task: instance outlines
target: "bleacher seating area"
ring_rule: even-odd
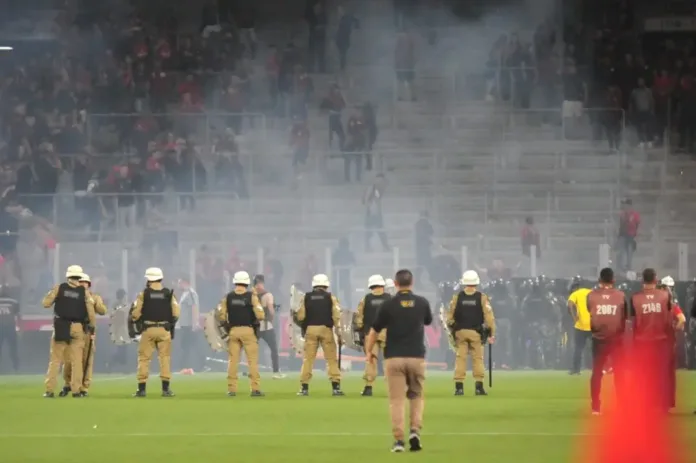
[[[376,272],[392,273],[396,255],[375,245],[369,255],[364,248],[365,207],[360,199],[377,172],[385,173],[387,184],[383,201],[384,227],[391,246],[398,249],[398,265],[415,266],[414,225],[422,210],[428,210],[435,230],[436,254],[449,253],[459,259],[462,245],[467,247],[469,264],[487,265],[495,258],[514,268],[522,259],[520,232],[526,217],[533,217],[541,235],[541,256],[537,271],[556,276],[592,275],[597,269],[600,244],[615,245],[620,200],[630,198],[642,218],[633,269],[652,266],[669,273],[677,272],[677,242],[693,244],[689,262],[696,262],[694,195],[691,180],[696,172],[696,163],[689,154],[673,154],[668,145],[651,149],[635,149],[630,130],[624,130],[621,150],[611,151],[592,139],[588,119],[584,119],[579,136],[566,137],[559,108],[522,110],[502,100],[487,101],[483,75],[457,70],[434,74],[430,62],[450,55],[463,36],[448,26],[440,29],[438,50],[446,50],[439,58],[419,59],[414,87],[418,90],[418,101],[395,101],[392,61],[395,33],[371,22],[367,12],[387,12],[392,2],[373,0],[357,6],[362,28],[354,32],[346,73],[313,74],[316,98],[307,116],[312,137],[308,167],[298,181],[290,173],[291,158],[286,147],[289,121],[266,113],[263,124],[248,125],[239,140],[241,158],[249,190],[249,199],[210,192],[200,193],[194,210],[182,210],[175,193],[165,194],[164,205],[157,206],[166,218],[157,230],[176,230],[178,251],[157,257],[166,260],[172,273],[188,273],[191,267],[189,250],[206,245],[224,259],[234,246],[248,262],[256,262],[257,248],[266,246],[286,267],[284,283],[289,284],[308,255],[315,255],[323,271],[325,250],[335,247],[340,237],[348,237],[358,262],[352,274],[352,287],[363,287],[368,276]],[[349,107],[369,100],[376,104],[379,134],[374,149],[376,169],[365,174],[362,183],[343,182],[343,161],[330,154],[327,117],[317,104],[335,80],[341,83]],[[159,261],[142,262],[141,243],[144,232],[142,225],[106,228],[98,241],[85,241],[84,231],[59,220],[60,268],[91,256],[109,268],[115,281],[121,278],[121,249],[130,250],[131,288],[139,284],[139,271]],[[288,24],[285,29],[276,24],[256,28],[261,56],[267,44],[281,44],[291,36],[304,45],[303,24]],[[53,207],[61,217],[75,206],[70,187],[60,189]],[[425,37],[419,36],[419,56],[429,54]],[[263,76],[263,60],[253,61],[254,75]],[[266,86],[261,77],[252,83],[259,90]],[[329,61],[334,58],[333,43],[328,39]],[[205,162],[209,177],[215,174],[212,165]],[[528,261],[517,272],[528,273]]]

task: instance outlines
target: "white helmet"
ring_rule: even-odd
[[[83,275],[83,270],[81,266],[77,265],[72,265],[67,268],[66,273],[66,278],[79,278]]]
[[[153,267],[146,269],[145,276],[146,280],[150,282],[158,281],[163,280],[163,273],[161,269],[162,268]]]
[[[315,274],[312,280],[312,287],[327,287],[327,289],[330,285],[330,282],[328,276],[324,274]]]
[[[82,282],[87,282],[91,284],[91,280],[89,275],[85,273],[83,273],[80,277],[79,281]]]
[[[385,287],[388,288],[395,288],[395,283],[393,279],[389,278],[385,280]]]
[[[245,271],[239,271],[234,274],[232,282],[236,285],[244,285],[248,286],[251,282],[249,274]]]
[[[372,289],[374,287],[382,287],[386,286],[386,284],[384,278],[380,275],[376,274],[369,277],[368,282],[368,288]]]
[[[480,280],[479,276],[477,272],[473,270],[467,270],[462,274],[461,284],[465,286],[475,286],[480,284]]]
[[[675,283],[674,279],[670,276],[665,276],[661,281],[662,284],[668,287],[674,287]]]

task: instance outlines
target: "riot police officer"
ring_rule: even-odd
[[[173,397],[174,394],[170,388],[171,374],[171,347],[176,322],[180,314],[180,308],[172,290],[164,287],[162,283],[163,273],[160,268],[152,267],[145,271],[146,289],[138,294],[131,315],[133,321],[140,324],[141,336],[138,348],[138,361],[137,374],[138,388],[133,397],[146,397],[146,385],[149,374],[149,367],[153,352],[157,350],[159,363],[163,397]]]
[[[233,278],[234,290],[226,295],[218,306],[217,313],[218,321],[224,323],[229,333],[228,342],[228,396],[233,397],[237,395],[238,367],[242,348],[247,356],[252,397],[260,397],[264,395],[260,389],[260,376],[258,363],[259,355],[258,331],[259,323],[265,319],[264,311],[255,292],[251,292],[247,289],[251,283],[249,274],[243,270],[234,274]]]
[[[355,321],[356,328],[362,332],[362,337],[366,337],[375,320],[383,303],[391,298],[391,295],[385,293],[385,279],[380,275],[372,275],[368,280],[368,286],[370,294],[365,295],[359,304],[356,312]],[[374,382],[377,376],[377,366],[376,362],[366,362],[363,378],[365,382],[364,390],[362,392],[361,396],[372,396],[372,390]],[[377,340],[374,346],[372,354],[376,357],[384,349],[386,338],[386,330],[381,331],[383,332],[378,333]]]
[[[83,367],[82,362],[86,332],[92,332],[95,326],[95,314],[94,301],[88,290],[79,284],[79,280],[84,272],[79,265],[70,265],[66,272],[67,282],[56,285],[43,297],[42,305],[48,309],[53,307],[54,315],[54,328],[50,346],[50,360],[45,382],[46,390],[44,397],[53,399],[60,365],[68,358],[72,364],[71,389],[73,398],[83,397],[80,393],[83,379]]]
[[[332,396],[344,396],[340,388],[341,373],[338,366],[336,338],[334,334],[334,328],[339,328],[340,318],[340,307],[337,298],[327,290],[330,285],[329,278],[324,274],[316,274],[312,280],[312,291],[305,295],[296,314],[296,319],[302,326],[305,340],[304,351],[304,357],[300,375],[301,389],[298,395],[307,396],[309,391],[309,383],[312,377],[312,371],[318,348],[321,347],[328,366],[328,372],[332,387]]]
[[[84,372],[80,394],[87,397],[93,374],[94,357],[96,340],[95,339],[96,330],[92,333],[85,333],[84,340],[86,348],[83,351],[82,364],[84,367]],[[79,281],[82,286],[89,290],[94,302],[95,313],[99,315],[106,315],[107,309],[101,296],[91,291],[91,280],[88,274],[82,274]],[[66,355],[63,370],[64,386],[59,395],[61,397],[67,396],[70,391],[70,383],[72,371],[72,365]]]
[[[455,395],[460,396],[464,394],[463,384],[466,374],[466,367],[467,357],[471,352],[473,374],[475,381],[475,395],[487,396],[483,383],[485,373],[484,360],[484,350],[482,336],[488,336],[488,342],[493,344],[495,340],[495,321],[493,311],[487,295],[481,292],[476,287],[481,283],[477,271],[469,270],[463,273],[461,281],[463,288],[459,293],[453,296],[447,314],[447,324],[454,332],[457,349],[454,377],[455,383]],[[489,330],[488,334],[484,330]]]

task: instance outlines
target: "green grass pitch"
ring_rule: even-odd
[[[576,450],[587,443],[588,421],[592,420],[588,413],[589,373],[573,378],[562,372],[497,372],[489,397],[473,397],[473,383],[468,378],[464,397],[453,397],[451,373],[429,372],[426,384],[426,402],[423,435],[424,452],[417,455],[393,455],[388,452],[392,442],[385,387],[381,378],[375,387],[375,397],[360,398],[362,383],[359,373],[351,372],[343,382],[346,397],[330,397],[330,384],[322,372],[317,372],[311,386],[311,397],[297,397],[298,381],[294,375],[282,380],[271,380],[267,373],[263,377],[264,398],[251,398],[245,392],[235,398],[227,398],[225,376],[219,373],[175,377],[171,384],[178,397],[168,399],[159,397],[159,378],[150,378],[148,399],[131,398],[136,377],[96,376],[89,399],[77,400],[70,398],[42,399],[43,378],[36,376],[0,377],[0,454],[3,462],[72,462],[82,459],[103,463],[120,462],[177,462],[211,461],[333,463],[377,462],[386,459],[406,458],[451,463],[455,458],[484,463],[493,462],[540,463],[574,462]],[[679,406],[670,417],[686,436],[696,435],[696,373],[679,372]],[[693,457],[696,444],[687,442],[687,449]],[[248,384],[245,378],[240,378],[240,390],[245,390]]]

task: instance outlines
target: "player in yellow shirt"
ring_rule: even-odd
[[[582,354],[588,341],[592,338],[590,323],[590,314],[587,307],[587,297],[591,291],[591,289],[584,287],[581,277],[575,277],[572,282],[570,289],[571,293],[567,302],[568,309],[574,321],[574,347],[572,365],[569,373],[572,375],[580,375]]]

